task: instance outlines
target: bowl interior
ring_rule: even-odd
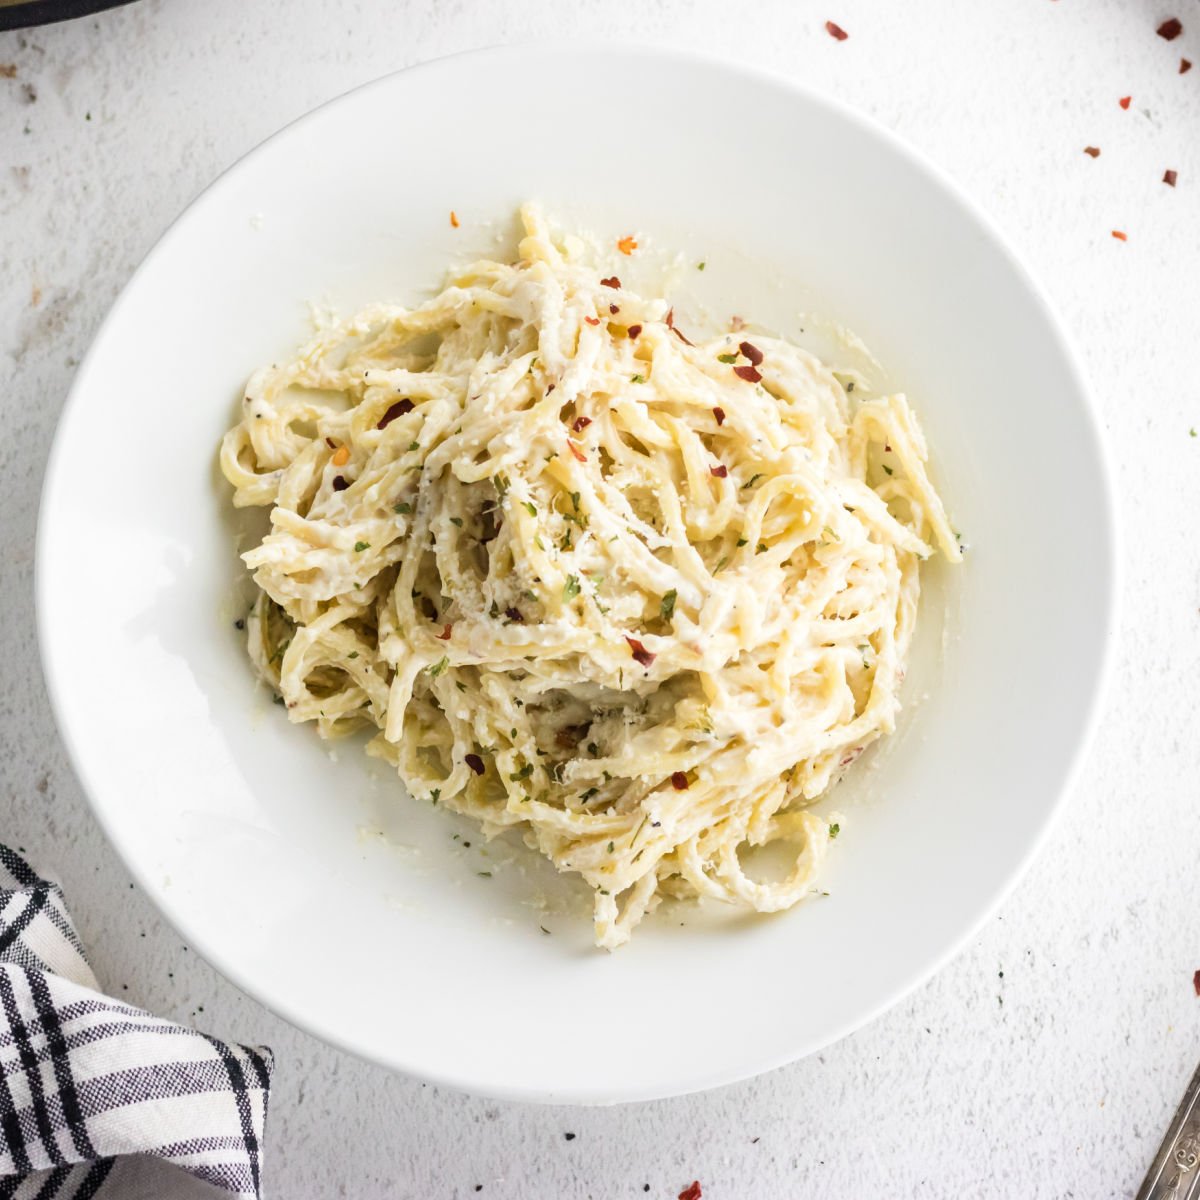
[[[991,229],[949,185],[891,138],[825,100],[761,75],[662,52],[530,49],[449,58],[376,82],[293,124],[221,178],[171,228],[122,295],[79,373],[51,459],[38,538],[39,623],[47,675],[64,737],[103,826],[142,884],[194,947],[257,999],[331,1042],[426,1078],[496,1095],[592,1102],[666,1095],[730,1081],[810,1052],[867,1019],[923,978],[984,918],[1029,858],[1067,782],[1098,691],[1112,601],[1112,519],[1100,447],[1078,370],[1046,305]],[[608,239],[633,231],[650,247],[680,251],[679,308],[697,322],[735,312],[791,336],[822,338],[839,322],[859,335],[913,400],[933,448],[935,478],[970,549],[963,569],[933,565],[900,734],[858,766],[829,802],[846,816],[821,897],[769,920],[675,908],[644,923],[631,945],[611,956],[594,950],[580,892],[514,845],[484,845],[469,824],[407,798],[392,775],[347,743],[330,752],[254,685],[234,623],[245,605],[226,493],[214,456],[249,371],[306,336],[310,301],[346,310],[379,297],[412,302],[440,286],[448,264],[511,238],[515,205],[527,197]]]

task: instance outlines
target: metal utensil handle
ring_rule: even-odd
[[[1198,1200],[1200,1196],[1200,1067],[1191,1080],[1153,1163],[1135,1200]]]

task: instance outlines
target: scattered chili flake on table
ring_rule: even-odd
[[[682,771],[674,771],[671,776],[671,781],[675,790],[687,790],[689,787],[689,782],[686,773]]]
[[[733,369],[735,375],[748,382],[755,383],[760,381],[762,377],[760,373],[752,366],[735,366]]]
[[[1197,996],[1200,996],[1200,970],[1198,970],[1194,973],[1193,980],[1193,985]]]
[[[460,228],[460,222],[455,211],[451,209],[450,216],[450,223],[453,228]]]
[[[1127,110],[1130,106],[1132,98],[1131,96],[1125,96],[1119,100],[1119,104],[1122,109]]]
[[[848,33],[835,23],[827,20],[824,25],[827,33],[837,41],[844,41],[849,37]]]
[[[639,640],[626,636],[625,639],[631,650],[633,658],[641,665],[647,669],[655,662],[656,655],[646,650],[644,646]]]
[[[1101,152],[1098,147],[1089,146],[1084,148],[1084,153],[1093,158],[1099,157]]]
[[[618,250],[623,254],[627,256],[631,255],[638,247],[638,243],[630,234],[618,240],[617,245]]]
[[[689,1186],[679,1193],[678,1200],[702,1200],[702,1190],[699,1181],[694,1180]]]
[[[1127,235],[1124,231],[1114,230],[1112,232],[1112,237],[1123,242],[1128,241]]]
[[[1180,59],[1179,74],[1187,73],[1193,65],[1191,61],[1185,58]]]
[[[1174,169],[1169,169],[1164,172],[1163,181],[1164,183],[1173,188],[1176,186],[1177,178],[1177,173]]]
[[[1158,35],[1166,40],[1171,41],[1180,35],[1183,29],[1182,24],[1178,18],[1172,17],[1163,22],[1156,31]]]

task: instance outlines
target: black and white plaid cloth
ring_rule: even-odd
[[[18,854],[0,845],[0,1200],[62,1200],[217,1197],[260,1197],[262,1143],[272,1063],[270,1050],[225,1043],[102,995],[57,885],[40,878]]]

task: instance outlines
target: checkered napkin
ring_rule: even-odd
[[[272,1063],[270,1050],[225,1043],[104,996],[89,965],[58,886],[40,878],[21,857],[0,844],[0,1200],[87,1200],[92,1197],[259,1197],[262,1141]]]

